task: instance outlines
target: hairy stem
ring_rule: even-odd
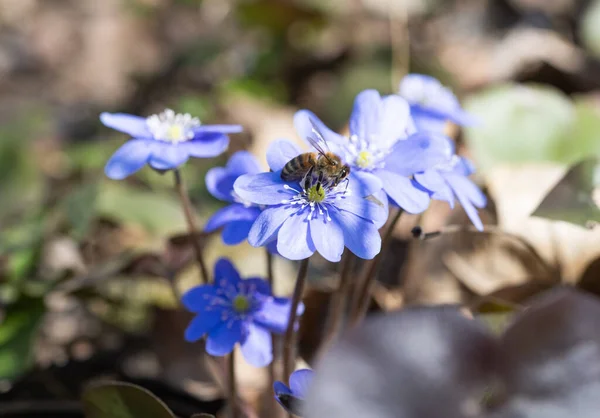
[[[403,212],[403,209],[398,209],[395,215],[389,223],[382,240],[381,252],[373,259],[368,261],[363,268],[364,273],[359,282],[362,286],[357,293],[355,299],[356,304],[353,308],[350,321],[350,326],[356,326],[365,316],[368,309],[371,298],[371,294],[378,274],[382,259],[388,248],[391,242],[393,231]]]
[[[199,234],[191,203],[187,192],[184,185],[180,170],[178,169],[173,170],[175,183],[175,187],[180,199],[190,234],[195,255],[201,274],[201,283],[208,283],[209,279],[208,272],[200,244],[198,240]]]
[[[324,330],[324,334],[323,347],[329,345],[337,336],[342,327],[344,321],[344,317],[351,288],[350,272],[352,267],[353,255],[347,250],[343,255],[341,262],[340,275],[339,282],[337,290],[333,294],[331,300]]]
[[[235,377],[235,361],[234,350],[228,355],[227,368],[227,373],[228,377],[227,381],[228,385],[228,400],[230,411],[230,418],[236,418],[239,416],[238,411],[239,411],[237,403],[238,402],[237,395],[237,389]]]
[[[284,372],[285,380],[287,381],[294,370],[295,362],[295,326],[297,315],[297,310],[301,300],[307,275],[309,260],[308,258],[301,261],[294,289],[287,327],[284,337],[284,345],[283,349],[284,359]]]

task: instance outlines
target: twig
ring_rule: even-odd
[[[349,296],[351,287],[350,273],[353,259],[352,253],[346,251],[342,257],[339,282],[337,291],[333,293],[331,300],[324,330],[324,338],[322,346],[325,347],[335,340],[342,326]]]

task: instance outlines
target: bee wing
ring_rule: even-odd
[[[329,160],[330,163],[335,163],[325,154],[330,151],[326,141],[323,136],[320,132],[316,124],[312,118],[309,118],[312,126],[312,134],[315,136],[309,136],[307,139],[312,146],[322,155]]]
[[[365,199],[370,201],[376,204],[381,207],[384,207],[384,203],[382,202],[374,196],[372,195],[368,195],[370,196],[365,197]]]

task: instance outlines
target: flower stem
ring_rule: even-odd
[[[368,261],[363,269],[364,273],[359,282],[362,286],[355,296],[350,322],[350,326],[354,327],[364,318],[368,309],[371,298],[371,294],[374,286],[383,257],[389,247],[394,229],[404,210],[400,208],[389,223],[382,240],[381,252],[373,259]]]
[[[181,173],[179,169],[173,170],[175,183],[175,188],[179,196],[186,220],[196,258],[201,274],[201,283],[208,283],[209,277],[207,268],[204,259],[201,247],[198,240],[199,233],[190,200],[182,179]]]
[[[301,300],[307,275],[309,259],[307,258],[301,261],[292,298],[291,307],[286,331],[284,337],[284,374],[286,381],[294,370],[295,364],[295,326],[297,315],[297,309]]]
[[[333,294],[331,300],[324,330],[324,338],[322,346],[325,347],[334,341],[342,326],[349,296],[351,288],[350,272],[353,264],[353,255],[347,250],[343,255],[341,262],[340,276],[338,288]]]
[[[234,350],[228,356],[227,366],[228,382],[228,399],[230,414],[230,418],[237,418],[238,416],[237,393],[237,389],[235,377],[235,361]]]
[[[276,349],[278,341],[278,336],[272,333],[271,336],[273,351],[273,362],[272,360],[268,367],[269,383],[268,389],[272,391],[276,380],[276,367],[275,367],[277,359],[276,354]],[[273,255],[265,248],[267,268],[267,279],[273,295],[274,295],[274,282],[273,259]],[[277,403],[272,395],[268,406],[269,416],[278,417],[279,408],[278,410]]]

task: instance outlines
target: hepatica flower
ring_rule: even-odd
[[[341,157],[343,161],[351,166],[351,177],[362,183],[377,184],[385,193],[377,193],[376,197],[386,202],[388,197],[396,204],[411,213],[420,213],[428,207],[430,199],[428,193],[415,186],[411,178],[413,174],[422,171],[447,160],[452,149],[448,139],[437,133],[416,133],[409,106],[405,100],[396,94],[382,98],[376,90],[365,90],[356,96],[349,124],[350,137],[345,137],[329,129],[311,111],[301,110],[295,116],[295,127],[303,138],[310,136],[313,128],[311,120],[315,122],[333,152]]]
[[[377,225],[381,225],[388,216],[382,205],[363,197],[377,192],[380,188],[379,184],[360,183],[353,178],[341,182],[336,185],[313,174],[297,182],[284,182],[281,177],[281,172],[286,163],[301,153],[300,149],[288,141],[280,140],[271,144],[267,152],[267,160],[272,172],[240,176],[234,184],[234,191],[243,199],[265,207],[250,230],[247,242],[254,246],[264,246],[277,239],[277,252],[284,257],[293,260],[306,259],[316,251],[329,261],[338,262],[345,247],[361,258],[371,259],[380,251],[381,241]]]
[[[197,314],[185,331],[185,339],[190,342],[196,341],[206,335],[206,351],[213,356],[222,356],[231,353],[236,343],[240,343],[242,353],[248,362],[257,367],[267,366],[272,360],[271,332],[284,333],[286,329],[291,303],[290,299],[273,297],[269,285],[265,280],[257,278],[242,279],[233,265],[226,259],[221,259],[215,264],[214,277],[214,284],[202,285],[191,289],[182,297],[182,302],[188,310]],[[298,316],[303,313],[304,307],[301,303],[298,309]]]
[[[314,372],[309,369],[302,369],[293,372],[289,379],[289,387],[280,381],[276,381],[273,387],[275,395],[275,398],[285,410],[300,417],[302,413],[302,404],[307,394]]]
[[[132,138],[119,148],[108,161],[105,167],[105,172],[108,177],[117,180],[122,179],[136,172],[147,164],[158,170],[168,170],[176,168],[183,164],[191,157],[205,158],[219,155],[227,149],[229,142],[227,134],[242,132],[241,126],[235,125],[202,125],[199,120],[188,114],[177,114],[168,108],[162,113],[145,118],[128,114],[116,113],[102,113],[100,117],[103,124],[109,127],[128,134]]]
[[[217,211],[207,222],[205,231],[210,232],[224,226],[222,233],[223,242],[227,245],[236,245],[247,239],[251,227],[261,212],[261,207],[239,197],[234,191],[233,184],[238,177],[244,174],[255,174],[261,171],[259,164],[255,157],[247,151],[239,151],[232,155],[225,167],[216,167],[209,170],[206,176],[207,189],[216,198],[231,204]]]
[[[463,110],[458,100],[451,90],[444,86],[436,79],[430,76],[418,74],[409,74],[403,78],[400,84],[399,95],[408,101],[410,105],[410,112],[417,128],[416,129],[442,133],[446,122],[449,121],[464,126],[476,124],[477,120],[474,117]]]

